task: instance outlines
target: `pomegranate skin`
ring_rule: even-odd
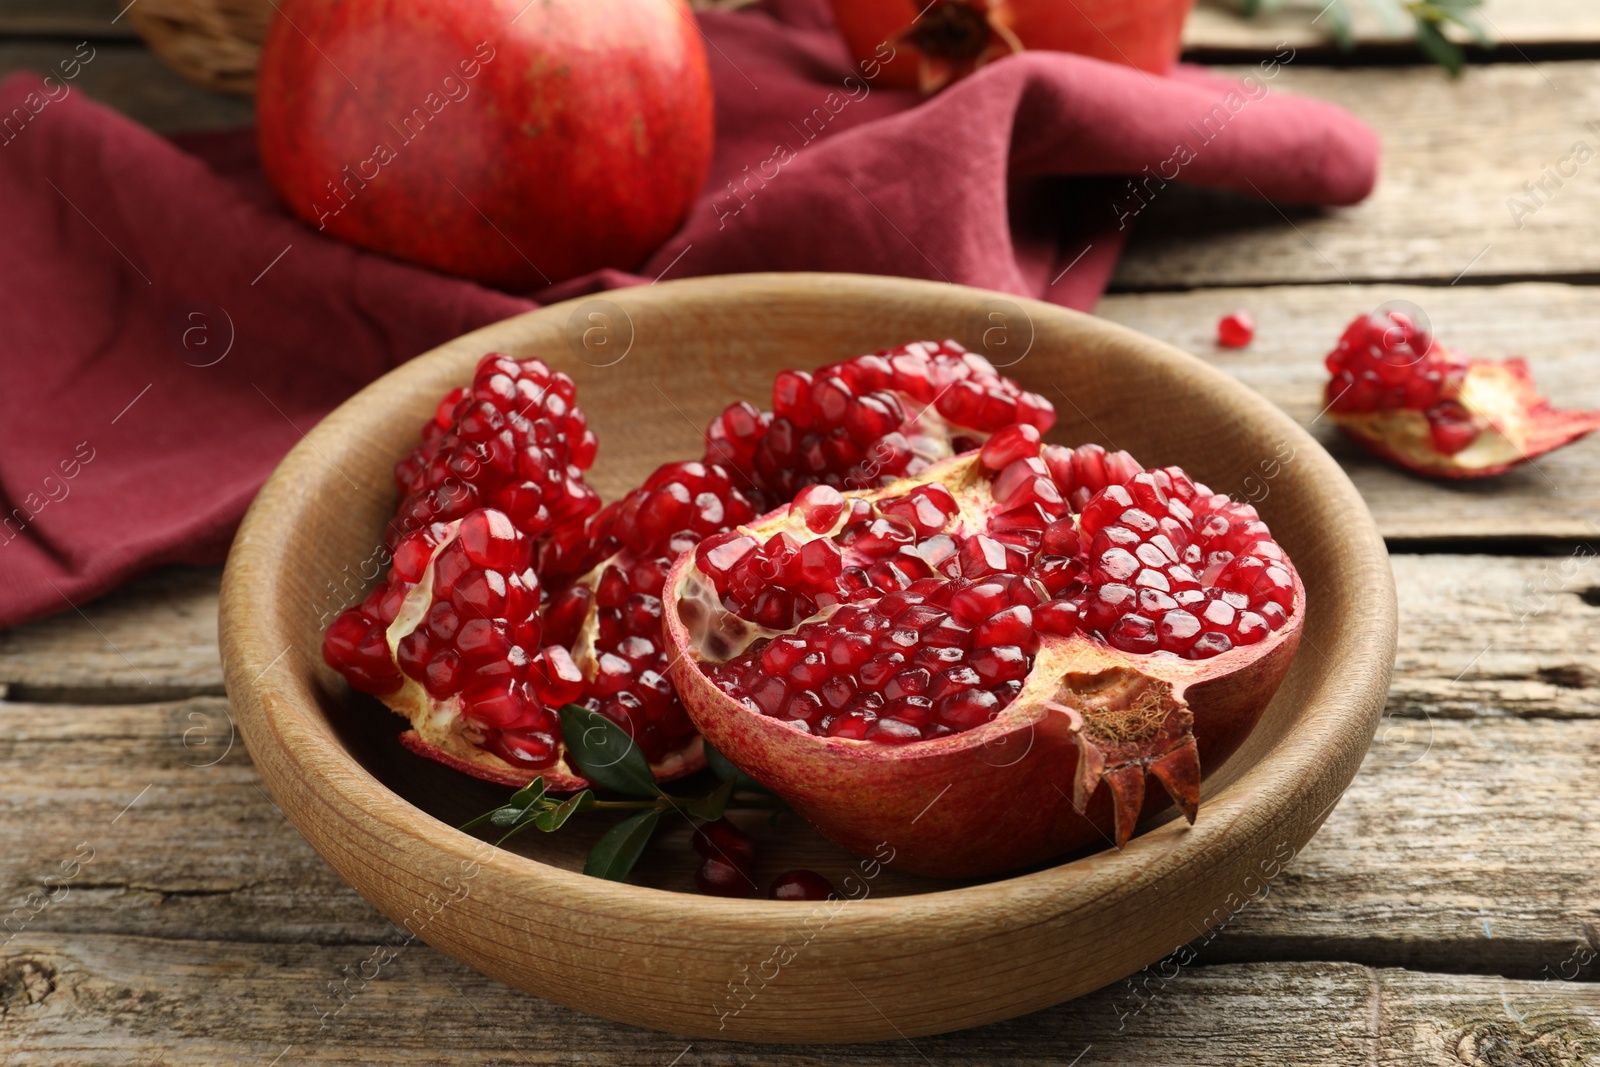
[[[257,120],[261,162],[274,188],[297,216],[343,240],[430,267],[512,289],[534,288],[603,267],[634,268],[676,230],[706,175],[713,141],[712,87],[698,30],[684,0],[557,0],[524,6],[524,0],[415,0],[407,5],[377,0],[282,0],[266,40],[258,75]]]
[[[1024,49],[1072,52],[1160,74],[1168,73],[1180,52],[1182,28],[1195,0],[989,0],[981,5],[965,0],[1004,24]],[[919,88],[927,85],[922,68],[922,54],[900,37],[929,5],[926,0],[833,0],[832,7],[840,30],[865,76],[888,88]],[[993,50],[1003,54],[1006,49],[997,45]]]
[[[1114,844],[1117,828],[1111,787],[1102,781],[1080,813],[1073,802],[1082,750],[1071,719],[1061,708],[1046,705],[1067,681],[1078,683],[1112,674],[1166,682],[1190,710],[1200,773],[1209,773],[1234,753],[1254,728],[1288,670],[1299,643],[1305,609],[1305,588],[1296,572],[1292,610],[1285,625],[1255,645],[1241,646],[1211,658],[1193,661],[1120,652],[1079,632],[1067,638],[1046,637],[1023,690],[992,722],[954,735],[897,746],[803,733],[781,720],[748,710],[716,686],[697,664],[694,637],[676,609],[663,612],[669,638],[677,653],[671,675],[691,718],[709,744],[774,792],[833,842],[858,855],[882,857],[887,844],[896,869],[935,877],[976,878],[1038,864],[1085,847]],[[694,553],[684,554],[666,580],[666,601],[677,603],[695,565]],[[1157,814],[1173,803],[1160,784],[1151,779],[1144,790],[1140,819]],[[757,529],[785,514],[781,507],[749,526]]]

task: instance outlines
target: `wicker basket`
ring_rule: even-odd
[[[270,22],[275,13],[272,0],[141,0],[129,8],[128,16],[149,46],[166,64],[188,80],[211,89],[243,95],[253,94],[259,54]],[[725,8],[742,6],[751,0],[691,0],[694,7]]]

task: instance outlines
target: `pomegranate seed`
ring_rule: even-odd
[[[707,858],[696,871],[695,884],[701,892],[709,895],[734,898],[748,897],[755,888],[754,882],[741,868],[716,858]]]
[[[703,823],[696,828],[693,839],[694,850],[702,857],[718,859],[724,862],[747,868],[755,862],[756,850],[753,840],[725,817]]]
[[[835,899],[837,895],[831,883],[824,876],[808,870],[793,870],[780,875],[771,883],[768,894],[769,898],[775,900],[810,901],[821,901]]]
[[[1217,330],[1217,341],[1220,346],[1230,348],[1241,348],[1250,344],[1254,336],[1254,325],[1252,316],[1245,310],[1237,310],[1219,319]]]
[[[1005,427],[996,432],[984,445],[980,454],[980,461],[984,467],[992,471],[1001,471],[1017,460],[1036,457],[1040,454],[1041,434],[1038,428],[1025,423]]]

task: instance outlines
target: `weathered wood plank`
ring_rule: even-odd
[[[1360,489],[1386,538],[1391,540],[1512,537],[1595,538],[1600,532],[1600,441],[1588,439],[1502,476],[1477,483],[1449,484],[1415,478],[1380,462],[1346,440],[1321,414],[1327,374],[1322,360],[1351,320],[1391,300],[1409,300],[1424,311],[1442,343],[1487,359],[1526,354],[1542,388],[1561,406],[1600,408],[1600,381],[1593,372],[1594,338],[1600,334],[1600,302],[1589,287],[1544,283],[1528,283],[1494,287],[1308,286],[1204,290],[1182,293],[1114,294],[1103,299],[1097,313],[1201,356],[1271,399],[1312,431],[1336,456]],[[1223,350],[1215,345],[1216,320],[1235,308],[1247,308],[1257,320],[1256,341],[1246,350]],[[1216,487],[1252,497],[1271,486],[1258,480],[1251,484]]]
[[[0,952],[0,1023],[14,1064],[81,1064],[368,1063],[380,1047],[384,1063],[659,1064],[738,1064],[751,1062],[752,1047],[679,1038],[609,1024],[512,991],[422,946],[405,949],[384,968],[372,968],[365,948],[27,935]],[[800,1066],[863,1062],[901,1064],[1229,1065],[1443,1067],[1521,1063],[1583,1064],[1600,1049],[1600,991],[1592,985],[1374,970],[1351,964],[1266,964],[1188,968],[1158,986],[1114,987],[1061,1006],[962,1033],[858,1046],[763,1046],[760,1061]]]
[[[1289,0],[1277,11],[1248,19],[1239,17],[1237,5],[1229,0],[1200,0],[1185,26],[1183,38],[1186,50],[1258,50],[1266,53],[1284,41],[1298,48],[1330,44],[1332,34],[1324,11],[1326,0]],[[1588,0],[1484,0],[1479,11],[1480,23],[1491,41],[1507,45],[1582,45],[1600,43],[1600,11]],[[1374,4],[1351,4],[1354,35],[1358,46],[1409,39],[1411,30],[1408,20],[1393,25],[1383,20]],[[1465,42],[1467,35],[1451,33]]]
[[[136,32],[123,13],[129,1],[101,0],[4,0],[0,5],[0,36],[45,36],[87,39],[136,39]]]
[[[195,695],[223,693],[217,638],[217,605],[220,568],[173,567],[134,581],[80,609],[62,602],[62,613],[26,626],[0,631],[0,689],[13,701],[32,699],[109,703],[166,700]]]
[[[91,39],[92,57],[83,63],[76,79],[66,83],[73,89],[122,112],[134,120],[159,131],[199,130],[250,125],[253,113],[251,101],[208,91],[187,83],[157,60],[142,44]],[[18,70],[30,70],[40,74],[60,73],[59,63],[75,57],[76,45],[67,38],[57,41],[0,41],[0,78]]]
[[[1282,41],[1298,47],[1316,47],[1330,42],[1326,17],[1318,17],[1324,5],[1316,0],[1290,0],[1279,11],[1249,19],[1239,17],[1236,6],[1226,0],[1201,0],[1185,25],[1184,44],[1188,50],[1271,51]],[[1492,41],[1520,45],[1576,45],[1600,43],[1600,16],[1587,0],[1484,0],[1481,10],[1482,25]],[[133,37],[126,16],[118,17],[128,0],[7,0],[0,4],[0,35]],[[1386,24],[1369,5],[1354,5],[1354,33],[1359,46],[1405,38],[1410,28]],[[696,0],[696,7],[742,7],[749,0]]]
[[[1585,179],[1573,149],[1581,141],[1591,168],[1600,154],[1600,135],[1584,126],[1596,118],[1592,104],[1600,63],[1516,63],[1471,68],[1460,80],[1428,67],[1325,69],[1292,62],[1269,83],[1271,91],[1307,94],[1343,105],[1372,125],[1384,139],[1384,156],[1378,189],[1368,201],[1350,208],[1323,210],[1273,206],[1260,196],[1202,192],[1179,185],[1156,188],[1137,217],[1135,234],[1113,284],[1127,290],[1289,282],[1398,281],[1593,275],[1600,271],[1600,240],[1596,239],[1600,183]],[[1530,195],[1524,183],[1548,181],[1550,192]],[[1567,170],[1551,180],[1542,167]],[[1219,68],[1242,74],[1255,68]],[[1527,206],[1513,211],[1512,197]],[[1129,199],[1119,211],[1138,207]]]
[[[1337,959],[1538,976],[1560,968],[1587,936],[1600,946],[1600,795],[1591,787],[1600,749],[1600,601],[1594,557],[1566,560],[1424,555],[1394,557],[1402,607],[1401,643],[1388,715],[1359,777],[1324,827],[1265,899],[1241,910],[1203,950],[1206,963],[1256,958]],[[61,900],[28,921],[27,929],[247,940],[342,942],[380,939],[388,924],[337,879],[272,807],[240,746],[229,749],[230,723],[219,698],[112,708],[0,703],[0,817],[12,846],[0,860],[0,903],[17,908],[86,840],[96,856]],[[841,858],[814,840],[799,840],[771,858],[776,870],[805,865],[826,871]],[[650,877],[665,888],[688,887],[688,849],[666,841]],[[464,796],[461,818],[493,800],[486,792]]]

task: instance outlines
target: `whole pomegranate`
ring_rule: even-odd
[[[271,183],[295,215],[340,238],[409,261],[508,288],[525,289],[556,282],[600,267],[633,268],[675,231],[706,175],[713,139],[711,85],[699,33],[684,0],[419,0],[402,5],[379,0],[281,0],[265,43],[258,75],[257,116],[260,156]]]
[[[1182,27],[1194,0],[893,0],[832,0],[836,22],[865,74],[886,86],[934,91],[992,61],[1018,51],[1033,49],[1073,52],[1158,73],[1166,73],[1179,53]]]
[[[757,522],[707,539],[679,560],[666,580],[666,625],[678,654],[671,671],[691,718],[710,743],[840,844],[863,855],[890,845],[899,868],[937,876],[978,876],[1036,863],[1102,840],[1125,844],[1140,817],[1167,806],[1145,787],[1153,776],[1192,822],[1203,773],[1231,754],[1257,722],[1295,654],[1304,613],[1304,586],[1255,509],[1196,483],[1177,467],[1144,471],[1125,453],[1042,445],[1037,428],[1018,423],[992,434],[979,450],[941,461],[881,488],[844,492],[817,484]]]

